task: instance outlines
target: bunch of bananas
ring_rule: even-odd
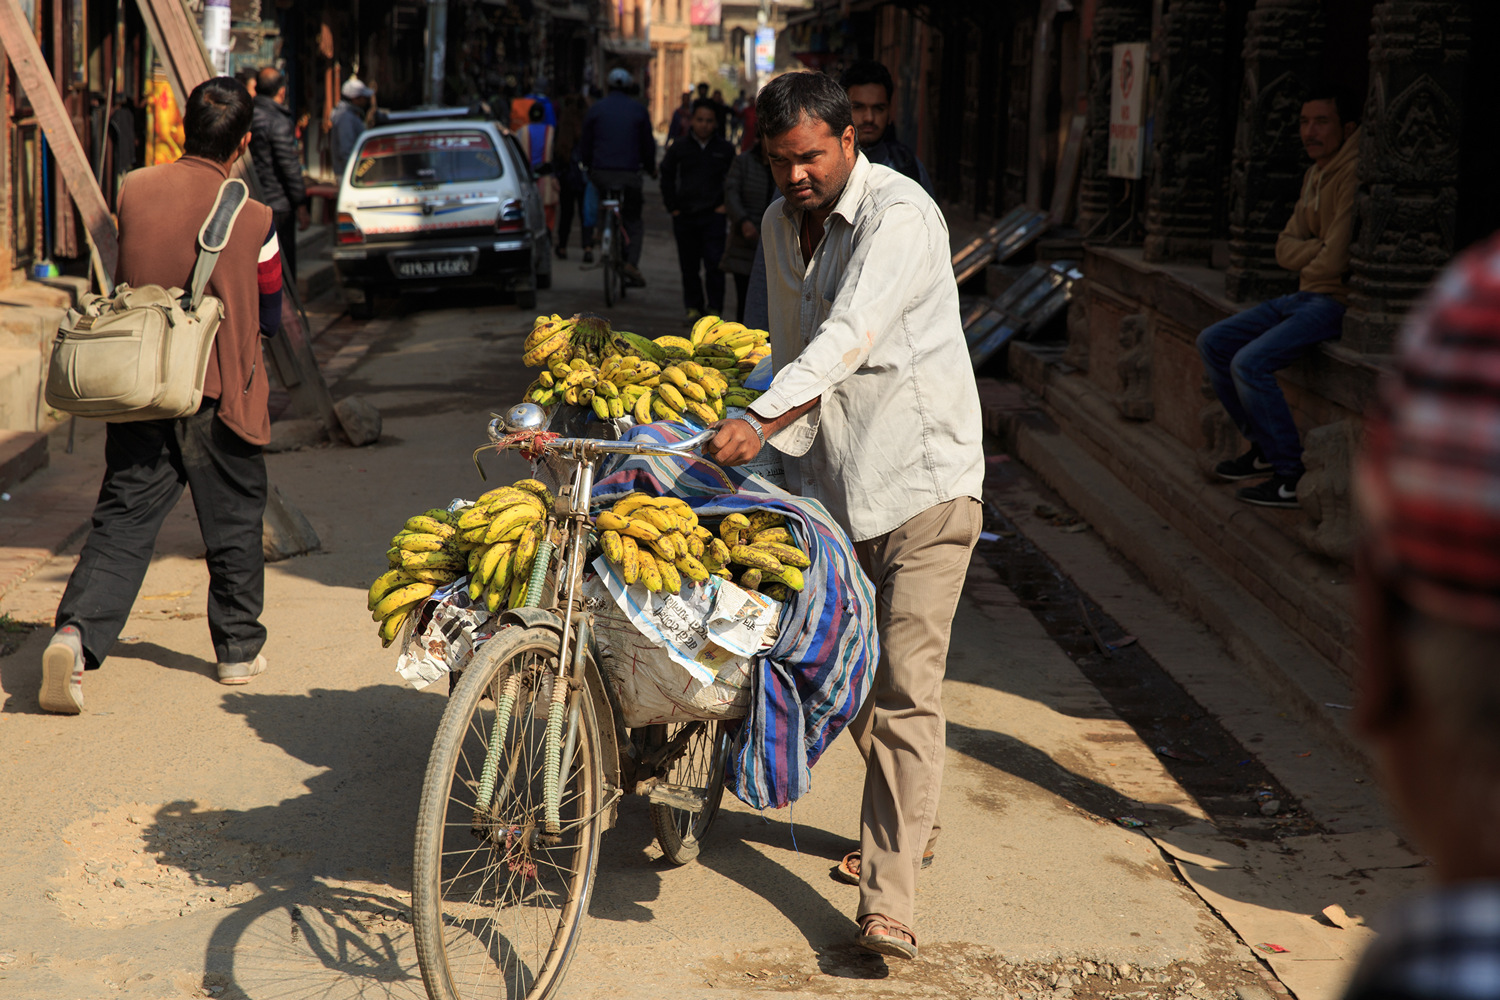
[[[715,550],[726,553],[725,565],[740,569],[736,582],[744,589],[761,591],[776,600],[785,601],[792,591],[802,592],[805,583],[802,571],[812,564],[807,552],[796,547],[792,536],[786,527],[786,516],[775,512],[756,511],[749,514],[737,513],[724,517],[719,524]]]
[[[369,590],[368,606],[374,620],[380,623],[379,634],[384,646],[390,645],[412,610],[441,586],[453,582],[463,573],[465,564],[459,541],[455,515],[444,509],[433,509],[409,519],[393,540],[387,553],[390,568],[376,579]]]
[[[743,377],[770,353],[766,331],[749,330],[739,323],[724,323],[717,317],[705,317],[695,325],[691,338],[667,336],[653,340],[628,332],[612,332],[604,319],[587,313],[571,318],[539,317],[525,345],[524,364],[546,368],[526,390],[525,398],[546,407],[559,402],[590,407],[602,421],[631,414],[637,423],[689,418],[705,425],[723,417],[726,407],[748,407],[761,393],[743,387]]]
[[[555,501],[545,485],[534,479],[526,479],[486,492],[473,505],[460,510],[455,521],[459,549],[466,553],[470,599],[476,602],[483,600],[486,610],[493,614],[503,606],[516,607],[524,603],[536,555],[547,530],[547,523]]]
[[[594,523],[605,558],[619,569],[626,584],[632,585],[639,581],[653,592],[676,593],[682,589],[684,582],[701,583],[709,580],[711,562],[722,569],[729,554],[721,541],[699,523],[697,516],[685,502],[673,497],[654,497],[636,491],[616,502],[611,509],[597,514]],[[719,560],[715,547],[723,551],[724,560]]]

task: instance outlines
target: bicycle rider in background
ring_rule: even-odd
[[[656,144],[647,108],[630,95],[636,86],[632,75],[624,68],[616,68],[608,74],[609,94],[590,108],[585,116],[579,146],[579,158],[602,199],[613,189],[623,192],[622,215],[627,241],[627,262],[622,269],[631,287],[644,287],[646,283],[639,269],[644,234],[643,209],[643,172],[657,178]]]

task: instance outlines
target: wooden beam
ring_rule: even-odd
[[[118,259],[118,238],[114,223],[76,132],[18,0],[0,0],[0,40],[33,107],[72,197],[76,203],[99,257],[98,265],[112,280]]]

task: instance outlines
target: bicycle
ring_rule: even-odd
[[[713,435],[708,430],[672,446],[569,437],[550,441],[547,448],[567,469],[535,563],[525,606],[501,612],[501,629],[480,648],[459,679],[437,731],[422,791],[416,833],[412,899],[416,948],[426,989],[431,1000],[476,1000],[480,997],[538,1000],[555,996],[576,948],[593,887],[600,840],[623,794],[646,795],[662,852],[675,865],[692,861],[718,812],[733,735],[722,721],[626,729],[621,708],[600,670],[590,611],[578,597],[589,548],[589,510],[597,460],[606,455],[684,455]],[[489,437],[497,446],[520,430],[540,430],[545,420],[536,404],[521,404],[490,424]]]
[[[627,262],[627,246],[629,238],[624,228],[621,210],[623,194],[620,188],[610,188],[600,202],[600,208],[603,218],[600,229],[600,261],[603,274],[605,302],[608,307],[625,298],[628,282],[624,269]]]

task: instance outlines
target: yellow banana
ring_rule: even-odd
[[[451,583],[461,575],[461,569],[435,569],[417,568],[409,571],[416,580],[442,586]]]
[[[639,425],[651,423],[652,411],[653,393],[648,390],[640,396],[632,410],[632,415],[635,421]]]
[[[518,525],[524,525],[539,519],[541,514],[533,507],[519,504],[508,509],[492,521],[483,541],[490,543],[501,540],[504,535]]]
[[[785,565],[780,571],[766,574],[766,579],[783,583],[795,591],[800,592],[804,589],[804,578],[800,569]]]
[[[784,565],[802,569],[810,566],[810,557],[805,553],[791,545],[769,541],[763,542],[757,539],[752,543],[751,548],[764,551]]]
[[[793,537],[785,527],[770,527],[752,533],[749,539],[750,544],[777,543],[788,545],[794,545]]]
[[[647,543],[653,551],[665,561],[674,561],[679,554],[673,534],[664,534],[658,538]]]
[[[681,577],[673,562],[658,558],[656,562],[657,568],[662,580],[662,590],[666,593],[679,593],[683,587]]]
[[[451,538],[456,532],[453,526],[426,515],[418,515],[407,519],[403,529],[408,532],[433,534],[442,539]]]
[[[603,421],[609,421],[611,412],[608,399],[602,396],[596,395],[591,401],[591,406],[594,413]]]
[[[446,542],[444,538],[433,534],[403,532],[393,537],[393,542],[397,548],[410,552],[431,552],[438,551],[444,548]]]
[[[657,388],[656,392],[663,402],[673,410],[680,411],[684,409],[686,400],[676,386],[665,381]]]
[[[754,567],[744,570],[738,582],[741,587],[747,590],[754,590],[758,588],[762,580],[763,574],[762,570]]]
[[[627,586],[634,584],[639,578],[640,565],[639,560],[639,549],[635,539],[628,536],[622,536],[622,557],[620,565],[622,576]]]
[[[693,417],[704,426],[714,423],[718,418],[716,411],[703,403],[688,399],[685,404],[685,412]]]
[[[660,420],[679,423],[683,422],[683,416],[681,412],[668,406],[657,397],[651,404],[651,413]]]
[[[783,568],[781,562],[767,551],[750,546],[741,544],[731,547],[731,558],[733,562],[749,567],[756,568],[771,572],[776,572]]]
[[[686,401],[702,403],[707,402],[708,396],[706,390],[698,383],[694,381],[688,381],[683,385],[677,388]]]
[[[617,501],[612,507],[613,513],[622,516],[627,516],[641,506],[650,502],[653,498],[642,492],[636,491]]]
[[[530,493],[540,499],[548,512],[555,506],[555,498],[545,484],[533,478],[520,480],[513,484],[514,488]]]
[[[608,561],[618,566],[623,563],[624,549],[622,537],[617,531],[605,530],[600,535],[600,542],[603,553]]]
[[[638,550],[638,570],[640,582],[644,584],[649,591],[660,592],[663,588],[662,575],[653,554],[645,550]]]
[[[483,550],[483,555],[473,577],[482,585],[488,584],[495,576],[497,570],[503,561],[514,550],[514,544],[501,542],[491,545]]]
[[[419,552],[403,551],[401,557],[403,568],[409,571],[424,569],[452,570],[462,572],[465,568],[465,560],[458,555],[447,551],[427,552]]]
[[[675,531],[678,526],[676,518],[671,512],[652,505],[647,505],[638,508],[633,512],[632,519],[638,521],[643,520],[654,527],[660,532],[668,532]]]
[[[689,339],[690,343],[695,345],[701,343],[710,332],[720,325],[722,321],[718,316],[706,315],[697,320],[692,328]]]
[[[674,565],[682,575],[695,582],[700,583],[707,581],[710,574],[701,561],[689,554],[679,556]]]
[[[767,583],[760,591],[775,600],[782,602],[787,601],[790,597],[790,590],[784,583]]]
[[[416,581],[397,588],[389,592],[376,603],[372,611],[375,620],[385,619],[398,609],[429,597],[437,588],[431,583]]]
[[[379,629],[379,635],[384,647],[388,647],[396,638],[410,613],[410,608],[385,618]]]
[[[664,381],[679,389],[684,386],[690,381],[685,371],[683,371],[679,364],[674,364],[663,369],[661,374]]]
[[[523,365],[529,367],[539,367],[550,355],[568,344],[568,332],[563,332],[554,332],[542,340],[529,350],[524,351],[522,358]]]
[[[706,550],[705,542],[699,537],[691,534],[686,537],[687,554],[696,559],[702,559]]]
[[[708,542],[706,550],[702,558],[708,568],[715,572],[728,564],[731,558],[730,551],[724,541],[718,538],[713,538]]]
[[[750,528],[752,533],[768,528],[783,526],[786,524],[786,517],[781,513],[759,510],[751,512],[748,517]]]
[[[381,599],[393,590],[412,582],[412,578],[403,569],[395,568],[382,573],[372,584],[368,593],[367,609],[372,610]]]

